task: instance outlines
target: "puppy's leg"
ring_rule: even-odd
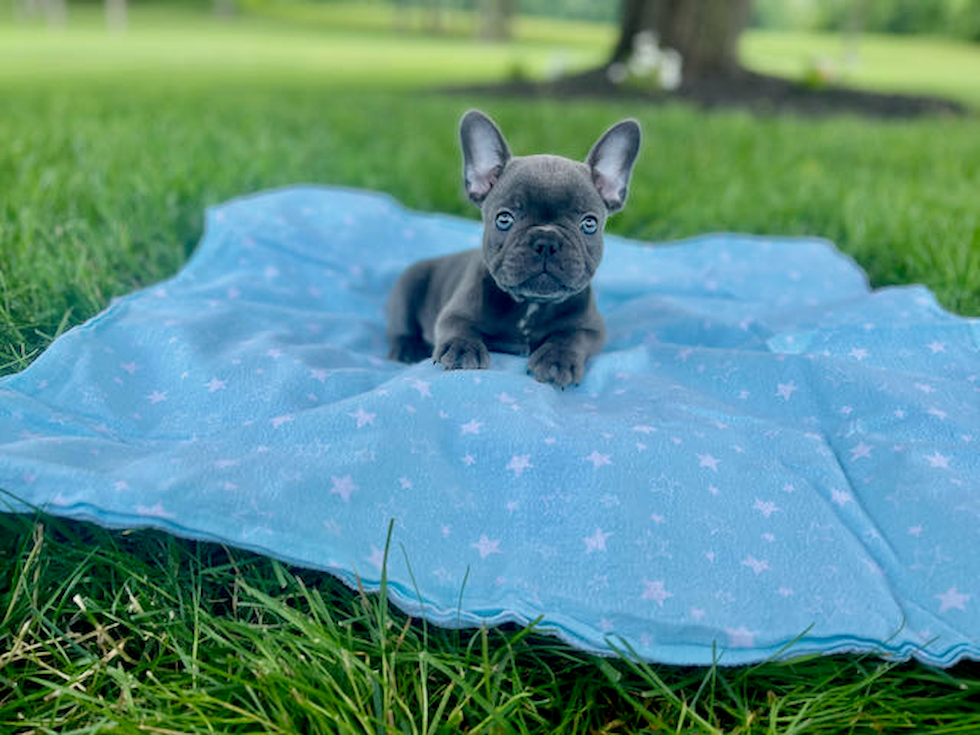
[[[571,384],[579,385],[584,374],[586,360],[601,348],[603,336],[601,332],[589,329],[581,329],[572,331],[553,333],[531,353],[528,363],[528,372],[541,382],[551,383],[562,389]]]
[[[472,322],[464,318],[446,314],[441,314],[436,324],[437,345],[433,353],[433,359],[447,369],[485,369],[489,367],[490,361],[489,351],[481,338],[473,328]]]
[[[432,346],[423,339],[421,327],[416,316],[430,279],[430,268],[427,263],[418,263],[402,273],[395,285],[386,304],[387,324],[387,335],[390,347],[388,355],[389,359],[407,363],[414,363],[432,356]]]

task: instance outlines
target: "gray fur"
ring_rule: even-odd
[[[390,358],[411,363],[430,356],[447,369],[487,368],[490,361],[489,350],[529,355],[528,372],[540,381],[562,387],[582,381],[586,360],[601,349],[606,331],[589,285],[602,256],[602,234],[607,216],[624,205],[628,182],[641,139],[636,121],[623,121],[606,132],[593,147],[585,163],[551,155],[513,156],[495,124],[479,111],[470,111],[461,119],[460,132],[464,161],[464,183],[469,198],[481,208],[484,224],[483,248],[415,263],[399,277],[387,303]],[[596,230],[592,235],[582,230],[585,217],[595,217]],[[502,211],[511,215],[509,228],[499,229],[496,221]]]

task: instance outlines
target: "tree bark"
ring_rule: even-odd
[[[511,25],[515,4],[514,0],[480,0],[480,36],[486,40],[497,41],[507,40],[511,38]]]
[[[127,0],[105,0],[105,14],[107,27],[111,30],[116,31],[124,30],[127,25]]]
[[[737,76],[742,70],[738,57],[738,40],[749,19],[752,0],[624,0],[620,36],[612,54],[612,61],[624,61],[629,58],[635,36],[642,31],[649,30],[657,34],[661,47],[677,49],[683,60],[683,75],[685,80],[710,76]]]

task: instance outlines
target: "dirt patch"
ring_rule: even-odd
[[[652,104],[660,104],[678,100],[688,101],[704,108],[739,108],[761,113],[794,112],[809,116],[849,113],[888,118],[901,118],[925,115],[963,115],[968,109],[961,103],[941,97],[878,93],[837,86],[811,87],[783,78],[746,71],[731,77],[710,77],[687,82],[672,92],[648,92],[610,82],[603,67],[549,81],[535,82],[516,80],[490,85],[459,87],[443,90],[453,93],[475,93],[525,97],[581,97],[642,100]]]

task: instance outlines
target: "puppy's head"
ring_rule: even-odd
[[[624,120],[604,133],[592,148],[584,163],[553,155],[512,156],[506,142],[496,125],[483,113],[473,110],[464,115],[459,126],[464,160],[464,182],[468,197],[482,209],[484,225],[483,258],[497,285],[517,301],[559,302],[585,289],[600,262],[603,249],[602,236],[607,216],[624,207],[630,174],[639,149],[640,129],[635,120]]]

